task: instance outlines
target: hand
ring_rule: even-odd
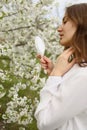
[[[70,63],[69,61],[69,57],[74,53],[74,49],[72,48],[70,48],[66,50],[57,58],[57,60],[53,70],[52,71],[50,75],[53,76],[53,75],[56,76],[63,76],[66,72],[70,70],[75,63],[76,62],[76,58],[74,57]]]
[[[54,65],[50,59],[45,56],[41,57],[41,55],[37,55],[37,56],[40,60],[41,67],[45,70],[46,70],[48,75],[51,73],[54,67]]]

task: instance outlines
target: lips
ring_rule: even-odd
[[[64,35],[63,34],[59,34],[60,38],[61,40]]]

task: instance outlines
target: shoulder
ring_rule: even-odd
[[[87,65],[86,67],[82,67],[78,66],[77,72],[78,73],[76,74],[81,76],[82,75],[87,76]]]
[[[84,79],[84,76],[86,80],[87,78],[87,67],[81,67],[77,64],[75,64],[71,69],[71,70],[64,75],[63,79],[66,81],[69,81],[67,82],[78,80],[76,79],[80,80],[81,78]]]
[[[70,72],[72,75],[74,73],[76,75],[83,75],[81,74],[86,75],[87,75],[87,66],[85,67],[81,67],[77,64],[75,64],[72,68]]]
[[[83,83],[84,84],[85,82],[87,85],[87,67],[80,67],[78,64],[75,69],[74,67],[74,70],[72,74],[72,78],[71,78],[73,82],[77,82],[81,84]],[[82,82],[82,83],[81,83],[81,82]]]

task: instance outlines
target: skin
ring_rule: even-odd
[[[71,46],[70,42],[73,36],[76,31],[77,28],[74,22],[67,17],[67,15],[65,15],[63,19],[62,25],[59,26],[58,30],[60,37],[60,44],[64,46]]]
[[[71,46],[71,42],[70,42],[73,36],[76,31],[77,27],[74,23],[74,22],[70,20],[67,16],[66,14],[63,19],[62,26],[61,24],[58,28],[58,30],[60,37],[60,44],[66,47],[69,47],[69,49],[65,50],[57,59],[55,65],[54,65],[50,59],[45,56],[41,57],[39,54],[38,57],[40,60],[40,61],[42,68],[47,70],[48,75],[53,76],[63,76],[66,72],[70,70],[75,63],[76,61],[75,57],[69,64],[68,60],[70,56],[70,55],[74,53],[74,50]]]
[[[72,62],[69,63],[68,60],[69,56],[74,52],[74,50],[71,46],[70,48],[66,50],[57,58],[56,63],[53,69],[50,74],[52,76],[63,76],[66,72],[70,70],[75,63],[75,57],[72,61]]]
[[[50,75],[50,74],[52,71],[54,67],[54,65],[52,61],[47,57],[45,56],[41,57],[41,55],[37,55],[37,58],[41,59],[40,60],[41,67],[46,70],[48,75]]]

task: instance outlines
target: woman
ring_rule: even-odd
[[[58,30],[60,37],[60,44],[64,46],[65,48],[64,52],[57,58],[55,65],[54,66],[50,59],[44,56],[44,57],[40,59],[41,64],[42,68],[46,69],[49,75],[49,76],[45,85],[42,89],[40,93],[40,102],[37,108],[35,113],[35,117],[37,121],[37,125],[39,130],[87,130],[87,66],[87,16],[87,6],[86,2],[81,4],[73,5],[69,7],[66,8],[66,12],[63,21],[62,25],[58,28]]]

